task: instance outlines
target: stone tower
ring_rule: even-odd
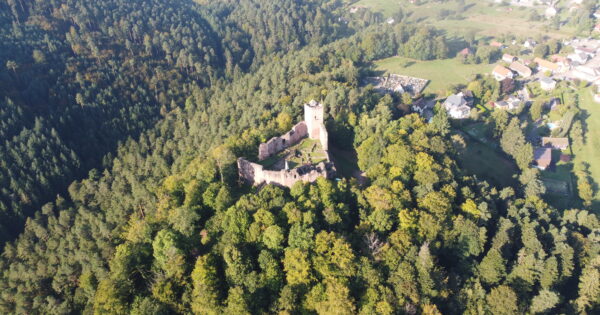
[[[308,135],[309,138],[319,140],[324,150],[328,150],[328,134],[324,124],[324,110],[323,105],[312,99],[309,103],[304,105],[305,124],[306,124]]]
[[[323,119],[323,105],[312,99],[310,102],[304,105],[304,114],[305,118],[304,120],[307,126],[309,138],[314,139],[320,139],[320,131],[322,128],[324,120]]]

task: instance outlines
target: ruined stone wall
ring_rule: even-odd
[[[308,130],[305,122],[304,121],[295,125],[290,131],[283,135],[278,137],[274,137],[265,143],[261,143],[259,147],[258,159],[261,161],[281,151],[286,148],[291,146],[297,143],[302,139],[308,135]]]
[[[309,182],[313,182],[320,177],[331,178],[335,173],[335,168],[332,163],[326,163],[322,162],[316,165],[308,165],[289,170],[274,171],[270,170],[264,170],[263,166],[246,160],[243,158],[238,158],[238,165],[239,175],[243,180],[256,186],[264,183],[267,184],[273,184],[291,188],[297,181]]]

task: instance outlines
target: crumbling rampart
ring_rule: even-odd
[[[259,164],[251,162],[243,158],[239,158],[237,162],[240,176],[245,182],[257,185],[265,183],[266,184],[274,184],[279,186],[292,187],[297,181],[309,182],[313,182],[320,177],[330,178],[336,172],[332,162],[324,162],[314,165],[313,164],[301,166],[293,169],[276,171],[270,170],[265,170],[263,166]]]
[[[306,123],[303,121],[294,126],[290,131],[283,135],[279,137],[274,137],[265,143],[261,143],[259,147],[258,159],[261,161],[297,143],[307,136],[308,134]]]
[[[315,164],[305,164],[289,170],[287,160],[285,161],[286,169],[276,170],[268,170],[262,165],[248,161],[244,158],[239,158],[237,162],[240,178],[246,182],[251,184],[258,185],[265,183],[288,187],[292,187],[297,181],[312,182],[319,177],[332,178],[335,173],[335,167],[330,158],[328,150],[328,133],[324,124],[324,118],[323,105],[313,100],[309,103],[304,105],[304,112],[305,120],[297,124],[288,132],[281,136],[272,138],[268,141],[259,145],[258,159],[262,161],[298,143],[303,139],[307,137],[311,139],[319,140],[326,157],[326,161]]]

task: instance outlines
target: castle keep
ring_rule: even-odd
[[[259,145],[258,163],[251,162],[242,157],[237,159],[240,179],[257,186],[264,183],[288,187],[293,186],[297,181],[312,182],[319,177],[331,178],[335,173],[335,167],[330,158],[328,150],[328,134],[324,122],[323,105],[313,100],[304,106],[304,121],[298,123],[288,132],[278,137],[274,137],[266,142]]]

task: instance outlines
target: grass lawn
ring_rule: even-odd
[[[283,160],[286,159],[290,168],[294,168],[307,163],[316,164],[327,160],[327,157],[322,148],[319,141],[313,139],[305,138],[298,143],[258,163],[267,168],[283,168]]]
[[[468,136],[464,136],[467,144],[466,151],[460,154],[458,163],[466,172],[477,176],[478,178],[486,180],[491,184],[501,188],[514,185],[516,181],[512,176],[518,172],[517,166],[511,161],[505,158],[489,146],[482,143]]]
[[[362,0],[352,4],[366,7],[387,17],[393,15],[401,8],[407,17],[406,21],[415,23],[426,24],[445,30],[451,35],[458,35],[473,31],[480,36],[497,36],[503,34],[513,34],[521,36],[533,36],[540,34],[556,37],[565,37],[573,35],[573,29],[552,30],[545,27],[547,21],[528,21],[532,9],[509,6],[503,6],[493,5],[490,1],[474,0],[465,0],[465,7],[454,1],[449,1],[444,3],[432,2],[418,6],[410,3],[409,0]],[[457,13],[463,18],[444,18],[439,14],[444,10]],[[543,13],[540,8],[537,13]]]
[[[597,186],[600,182],[600,104],[593,101],[592,92],[592,88],[582,89],[580,93],[579,106],[582,109],[584,116],[587,116],[583,129],[587,129],[585,137],[585,144],[581,147],[574,147],[574,163],[581,162],[585,162],[589,164],[590,168],[591,177],[594,181],[594,185],[596,190],[594,207],[600,207],[600,194]]]
[[[490,73],[494,66],[488,64],[470,65],[466,65],[455,59],[434,60],[430,61],[423,61],[397,56],[380,60],[375,63],[376,70],[416,77],[430,80],[430,81],[424,92],[431,93],[435,93],[444,92],[452,84],[465,84],[472,80],[476,74]]]
[[[549,169],[541,172],[541,178],[547,190],[545,198],[548,202],[559,209],[579,208],[581,204],[580,200],[575,196],[576,192],[574,191],[575,179],[572,173],[573,165],[571,162],[567,163],[558,161],[560,159],[561,152],[553,149],[553,160],[558,162]]]

